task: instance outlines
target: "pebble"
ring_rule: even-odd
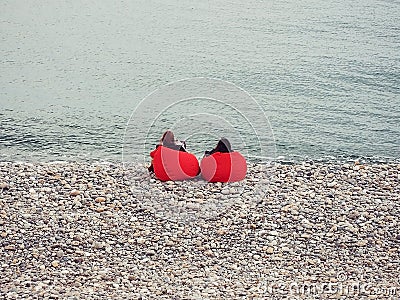
[[[80,195],[81,192],[78,190],[75,189],[71,191],[70,194],[71,196],[75,196]]]
[[[146,251],[146,255],[151,256],[155,255],[156,253],[154,250],[150,249]]]
[[[271,254],[275,253],[274,252],[274,248],[272,247],[267,247],[266,252],[266,253]]]
[[[327,183],[327,187],[330,188],[334,187],[338,184],[334,181]]]
[[[94,243],[93,241],[92,247],[96,249],[103,249],[105,247],[105,243],[96,241]]]
[[[217,234],[220,235],[224,235],[228,232],[227,231],[223,229],[219,229],[218,231],[217,229]]]
[[[229,195],[231,193],[229,189],[225,188],[227,189],[224,189],[220,192],[224,195]]]
[[[55,261],[52,261],[51,265],[56,268],[59,267],[60,264],[58,260],[53,260]]]
[[[194,194],[195,198],[203,199],[204,197],[203,193],[201,192],[197,192]]]
[[[8,189],[9,187],[10,186],[6,183],[0,183],[0,189]]]
[[[100,203],[107,201],[106,200],[106,198],[104,197],[96,197],[95,200],[95,202]]]
[[[147,241],[143,238],[139,238],[136,240],[138,244],[143,244]]]
[[[174,244],[174,242],[170,240],[167,240],[166,243],[167,246],[173,246]]]
[[[367,245],[368,244],[368,240],[361,240],[357,242],[357,246],[362,247]]]

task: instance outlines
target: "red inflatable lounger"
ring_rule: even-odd
[[[235,152],[225,153],[217,152],[209,156],[204,157],[201,162],[201,172],[202,176],[206,181],[213,182],[234,182],[243,180],[245,178],[247,171],[247,164],[245,159],[239,152]]]
[[[157,149],[153,150],[150,154],[153,159],[153,164],[155,176],[161,181],[178,180],[183,180],[187,179],[192,178],[198,175],[199,171],[199,164],[196,156],[190,153],[182,151],[174,150],[160,145]]]

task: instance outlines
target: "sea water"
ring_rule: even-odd
[[[317,160],[366,159],[394,161],[400,159],[400,2],[383,0],[329,1],[306,0],[302,1],[231,1],[227,0],[205,1],[154,0],[138,1],[81,1],[18,0],[0,2],[0,88],[0,160],[50,161],[55,160],[103,160],[120,161],[128,122],[138,104],[150,93],[166,84],[187,78],[201,77],[221,79],[234,84],[249,93],[260,106],[260,117],[249,120],[256,127],[266,115],[270,127],[264,131],[274,136],[275,158],[297,161],[307,159]],[[188,148],[199,154],[214,145],[218,138],[218,123],[210,123],[216,135],[179,136],[179,126],[175,128],[178,139],[188,139]],[[175,115],[166,113],[148,135],[147,144],[155,144]],[[150,105],[143,118],[155,119]],[[215,113],[223,119],[230,113],[221,109]],[[245,141],[253,138],[250,132],[240,138]],[[239,113],[246,116],[246,102]],[[241,128],[238,118],[238,124],[232,123],[233,128]],[[250,142],[245,147],[257,147]]]

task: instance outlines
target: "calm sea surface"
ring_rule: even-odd
[[[0,160],[21,160],[34,161],[94,159],[120,161],[126,125],[135,107],[147,94],[169,82],[192,77],[209,77],[230,81],[250,93],[265,111],[274,134],[277,156],[285,160],[319,159],[336,160],[362,158],[393,161],[400,159],[400,2],[393,0],[318,1],[314,0],[294,1],[230,1],[226,0],[206,1],[151,0],[139,1],[20,1],[0,1]],[[156,142],[164,129],[162,123],[151,138]],[[154,118],[150,109],[147,118]]]

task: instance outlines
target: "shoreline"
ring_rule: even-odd
[[[275,164],[267,169],[258,164],[250,164],[247,178],[240,183],[213,184],[207,183],[198,178],[180,182],[161,182],[150,177],[145,168],[122,169],[118,164],[59,163],[22,163],[0,162],[0,270],[3,275],[0,279],[0,292],[6,299],[48,297],[64,299],[75,297],[97,299],[107,298],[192,299],[216,298],[227,299],[249,298],[262,299],[278,297],[285,299],[310,296],[300,287],[315,287],[314,295],[324,298],[339,298],[345,295],[377,299],[381,296],[394,298],[400,295],[399,271],[400,232],[398,217],[400,213],[400,164],[365,164],[355,163],[329,164],[323,163]],[[356,282],[365,290],[340,291],[338,285],[349,288]],[[328,284],[336,286],[333,290],[317,289]],[[380,288],[381,294],[376,295],[374,288]]]
[[[325,156],[317,158],[313,158],[298,156],[290,157],[278,156],[274,159],[270,157],[267,161],[268,164],[287,165],[295,165],[307,163],[308,164],[352,164],[356,163],[372,165],[373,164],[400,164],[400,157],[366,157],[354,155],[349,156]],[[90,164],[104,164],[123,165],[124,163],[123,159],[111,158],[106,159],[102,158],[93,158],[87,157],[78,159],[72,156],[65,159],[51,159],[44,157],[40,157],[35,160],[25,160],[21,159],[13,160],[6,156],[0,158],[0,163],[11,163],[34,164],[48,164],[67,163]],[[257,160],[252,161],[248,160],[248,164],[265,164],[265,162],[255,161]],[[142,159],[135,159],[134,161],[141,163],[147,159],[150,160],[150,156]],[[196,156],[199,161],[201,160],[202,156],[198,157]]]

